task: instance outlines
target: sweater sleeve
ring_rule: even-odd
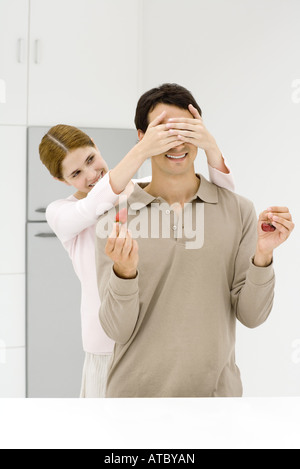
[[[227,174],[220,171],[212,167],[208,164],[209,177],[212,183],[216,184],[220,187],[227,189],[233,192],[235,191],[235,185],[233,176],[230,168],[226,160],[224,158],[224,162],[226,166],[229,171]]]
[[[274,296],[275,278],[273,263],[269,266],[265,267],[258,267],[253,264],[253,256],[255,249],[257,238],[257,217],[252,203],[251,212],[244,213],[245,219],[243,225],[243,232],[242,237],[235,262],[235,273],[231,291],[231,298],[233,309],[238,320],[247,327],[252,328],[257,327],[267,320],[272,308]]]
[[[139,295],[138,276],[134,279],[122,279],[116,276],[113,269],[113,263],[109,257],[105,254],[105,248],[107,240],[99,232],[99,227],[97,227],[96,246],[96,257],[97,277],[98,287],[101,304],[99,315],[100,322],[106,334],[118,344],[125,344],[131,337],[135,329],[139,315]]]
[[[96,185],[84,199],[74,202],[67,199],[55,201],[48,206],[46,212],[46,218],[49,225],[63,244],[72,239],[84,230],[97,222],[98,217],[111,208],[118,201],[118,196],[112,190],[109,180],[109,172]]]

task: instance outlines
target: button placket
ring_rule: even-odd
[[[181,243],[182,237],[182,223],[183,225],[182,216],[182,212],[175,212],[173,209],[173,222],[175,222],[171,224],[171,229],[173,233],[174,237],[175,240],[179,243]]]
[[[168,210],[170,213],[170,239],[174,239],[175,241],[177,238],[177,234],[175,229],[174,231],[175,223],[175,215],[173,210]]]

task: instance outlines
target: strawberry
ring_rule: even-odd
[[[264,232],[272,232],[276,230],[276,229],[272,224],[268,223],[262,223],[261,227]]]
[[[127,215],[127,210],[128,209],[124,208],[117,213],[116,218],[116,223],[125,224],[127,222],[127,218],[128,214]]]

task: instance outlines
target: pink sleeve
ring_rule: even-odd
[[[52,203],[47,207],[46,218],[49,225],[63,244],[72,239],[84,230],[97,222],[98,217],[108,210],[112,208],[119,198],[113,191],[109,181],[109,172],[104,178],[100,180],[87,196],[86,198],[76,201],[65,199],[56,201]]]
[[[229,173],[227,174],[220,171],[208,165],[209,175],[211,182],[221,187],[229,190],[233,192],[235,191],[235,185],[231,170],[227,162],[224,157],[224,162],[229,171]]]

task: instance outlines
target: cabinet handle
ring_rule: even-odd
[[[34,211],[37,213],[46,213],[46,208],[39,208]]]
[[[39,64],[41,60],[40,53],[40,40],[36,39],[34,43],[34,58],[35,64]]]
[[[42,238],[55,238],[57,237],[55,233],[39,233],[35,235],[35,237]]]
[[[19,38],[18,40],[17,53],[17,59],[20,64],[24,63],[24,56],[25,46],[24,48],[25,42],[23,38]]]

